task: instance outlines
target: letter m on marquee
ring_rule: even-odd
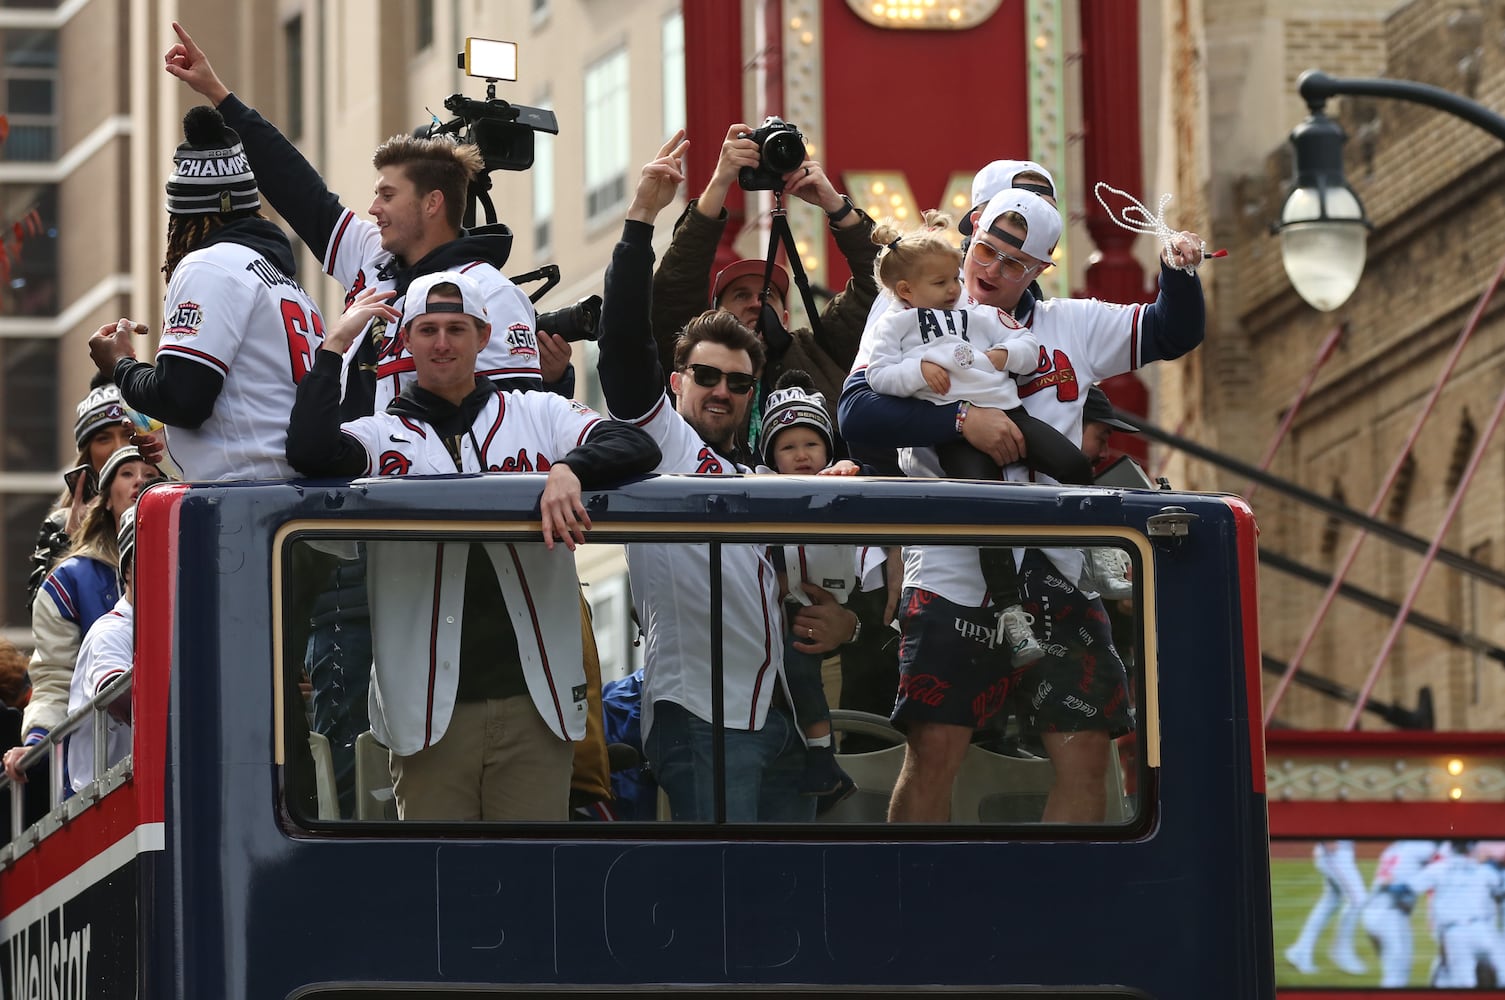
[[[960,245],[961,237],[955,226],[971,207],[970,200],[972,173],[951,172],[943,192],[926,192],[923,204],[917,200],[904,172],[893,170],[857,170],[842,172],[842,185],[855,203],[875,219],[893,218],[905,229],[918,227],[923,211],[938,208],[952,218],[952,228],[946,233],[955,245]]]

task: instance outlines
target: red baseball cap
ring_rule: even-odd
[[[716,305],[725,289],[732,282],[742,277],[751,275],[761,279],[767,266],[766,259],[740,259],[725,267],[716,275],[713,285],[711,297],[711,305]],[[781,265],[776,264],[773,268],[771,282],[781,297],[787,304],[790,282],[789,272]]]

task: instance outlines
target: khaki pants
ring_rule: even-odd
[[[457,704],[445,733],[437,743],[410,756],[389,755],[399,819],[406,820],[449,821],[567,821],[573,754],[572,744],[557,737],[542,720],[528,695]]]

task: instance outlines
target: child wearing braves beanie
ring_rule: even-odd
[[[851,545],[791,545],[775,547],[769,555],[786,583],[785,673],[796,714],[803,728],[808,751],[800,786],[802,794],[822,797],[826,809],[855,792],[857,785],[835,760],[829,707],[821,683],[821,653],[802,648],[813,641],[813,632],[798,634],[794,621],[799,608],[817,603],[805,586],[818,587],[843,605],[862,582],[864,568],[858,561],[858,549]],[[757,453],[769,469],[785,475],[849,475],[858,473],[858,466],[847,460],[831,463],[835,437],[822,397],[805,371],[786,371],[769,397],[757,441]],[[856,641],[862,626],[859,617],[847,642]]]

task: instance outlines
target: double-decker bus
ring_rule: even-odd
[[[855,546],[1117,546],[1132,560],[1135,596],[1116,609],[1115,641],[1129,672],[1135,732],[1109,747],[1101,823],[1041,823],[1053,769],[1006,712],[968,748],[947,824],[888,824],[882,811],[904,752],[884,718],[837,712],[837,728],[868,737],[838,754],[862,791],[809,824],[679,823],[664,818],[614,822],[432,823],[395,820],[380,746],[362,735],[349,808],[342,806],[320,733],[310,733],[300,681],[309,617],[309,555],[399,540],[539,544],[539,476],[493,474],[450,478],[153,486],[137,505],[136,665],[128,683],[104,691],[33,755],[32,780],[54,787],[46,814],[28,813],[18,788],[0,788],[11,809],[0,854],[0,993],[11,998],[125,997],[278,1000],[606,995],[661,990],[680,996],[913,995],[1199,1000],[1275,996],[1255,590],[1255,523],[1237,498],[1148,490],[796,477],[659,477],[585,497],[595,526],[578,560],[630,544],[704,547],[706,571],[674,582],[691,593],[718,593],[722,546],[849,542]],[[60,793],[66,730],[101,724],[111,698],[130,700],[132,751],[67,798]],[[712,611],[712,648],[722,641],[719,615]]]

